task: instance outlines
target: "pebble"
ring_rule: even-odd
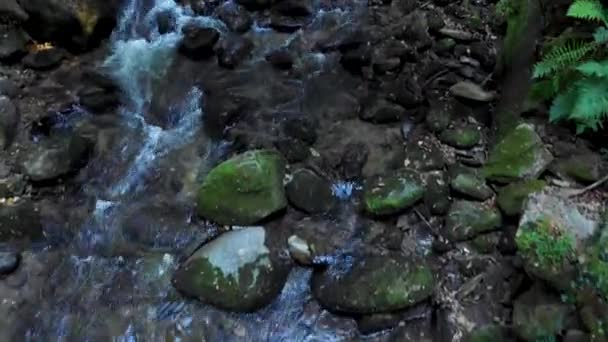
[[[472,40],[474,38],[472,33],[455,29],[443,28],[439,30],[440,33],[448,37],[450,37],[457,40],[466,41]]]
[[[467,99],[483,102],[490,102],[495,98],[495,94],[493,92],[489,92],[485,90],[480,86],[474,83],[466,81],[462,81],[455,84],[450,88],[450,92],[455,96]]]

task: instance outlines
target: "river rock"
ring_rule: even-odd
[[[540,191],[546,186],[546,182],[539,180],[531,180],[527,181],[524,181],[512,183],[498,190],[497,203],[499,207],[506,216],[515,216],[521,214],[526,200],[532,193]]]
[[[472,238],[482,233],[499,229],[502,224],[502,217],[499,211],[491,205],[477,202],[463,201],[455,201],[452,205],[447,216],[444,231],[445,236],[452,241],[464,241]]]
[[[592,183],[599,180],[605,173],[606,169],[606,165],[600,154],[590,152],[581,154],[577,153],[555,161],[550,168],[550,170],[565,178],[568,178],[584,184]]]
[[[327,269],[314,271],[312,279],[312,290],[315,297],[323,306],[333,311],[355,314],[368,314],[395,311],[410,307],[430,297],[434,290],[435,283],[432,271],[424,263],[411,260],[396,255],[394,256],[369,256],[351,257],[331,265]]]
[[[301,169],[294,172],[291,181],[287,184],[286,189],[287,198],[293,206],[308,213],[321,213],[329,211],[336,204],[336,199],[333,195],[331,188],[331,182],[308,169]]]
[[[16,135],[20,117],[19,113],[16,107],[13,103],[8,97],[0,95],[0,148],[4,149],[8,148],[14,139]]]
[[[383,99],[379,99],[370,106],[366,108],[360,112],[360,117],[362,120],[369,121],[376,123],[385,123],[398,121],[402,119],[405,114],[405,109],[399,105],[389,102]]]
[[[496,144],[490,153],[488,161],[483,170],[484,175],[491,181],[504,182],[508,183],[519,180],[525,180],[536,179],[547,167],[552,162],[553,158],[536,132],[534,126],[530,124],[524,123],[519,125]]]
[[[254,46],[252,40],[238,36],[233,36],[228,38],[224,38],[221,40],[217,49],[218,61],[219,65],[228,68],[234,68],[244,60],[250,53]]]
[[[214,53],[213,48],[219,39],[220,35],[216,29],[209,27],[202,27],[195,23],[187,23],[182,29],[183,37],[179,45],[178,49],[180,53],[192,59],[197,60],[209,57]]]
[[[7,29],[0,32],[0,62],[15,62],[22,58],[27,52],[26,44],[30,40],[26,33],[19,28],[15,27],[12,27]]]
[[[255,223],[277,211],[286,207],[287,203],[283,183],[285,163],[280,154],[271,150],[253,150],[236,156],[222,163],[211,170],[205,179],[198,193],[198,213],[202,216],[221,224],[248,225]]]
[[[106,113],[113,111],[120,103],[118,92],[113,89],[105,89],[101,87],[93,86],[87,86],[78,91],[77,95],[79,99],[79,103],[85,108],[96,114]]]
[[[41,71],[48,70],[52,69],[60,65],[61,61],[64,59],[65,55],[64,51],[59,48],[52,48],[50,49],[44,49],[39,51],[31,52],[24,58],[23,57],[22,63],[28,68]]]
[[[291,33],[296,31],[303,27],[308,21],[308,18],[304,17],[298,17],[281,15],[280,13],[272,12],[270,19],[270,26],[275,30],[279,32],[287,33]]]
[[[20,158],[20,163],[23,174],[33,181],[48,181],[68,174],[77,170],[85,164],[89,149],[88,144],[82,139],[76,136],[60,136],[50,138],[34,145],[30,148],[25,150]]]
[[[368,213],[375,215],[389,215],[398,213],[410,207],[424,197],[425,189],[419,178],[415,173],[407,171],[401,171],[394,174],[383,177],[381,176],[367,182],[364,188],[363,198],[365,209]]]
[[[450,89],[450,91],[454,96],[466,99],[473,100],[481,102],[491,102],[495,97],[495,93],[486,91],[478,85],[471,82],[466,81],[462,81],[453,85]]]
[[[32,202],[25,200],[20,200],[15,203],[6,203],[0,204],[0,241],[3,242],[18,240],[19,241],[25,240],[38,241],[43,238],[43,233],[40,215],[38,208]]]
[[[274,10],[284,15],[291,16],[308,16],[313,14],[314,9],[312,0],[284,0],[279,2],[273,6],[273,10]]]
[[[293,55],[289,51],[288,49],[282,48],[281,49],[277,49],[270,52],[265,56],[265,59],[276,68],[282,70],[288,70],[292,68],[294,59]]]
[[[6,275],[11,273],[15,271],[19,264],[20,258],[20,254],[16,252],[0,252],[0,275]]]
[[[24,27],[33,38],[41,42],[53,42],[70,49],[80,50],[94,46],[101,40],[109,36],[115,25],[118,12],[122,4],[119,0],[102,1],[98,0],[76,0],[72,1],[56,0],[19,0],[19,4],[29,16],[29,20],[25,22]]]
[[[463,172],[458,174],[452,179],[451,184],[451,188],[456,192],[462,195],[473,198],[478,200],[483,201],[488,199],[494,195],[494,193],[490,187],[486,183],[485,179],[482,177],[473,173]]]
[[[426,117],[426,121],[427,125],[432,131],[436,132],[440,132],[447,128],[451,121],[452,109],[451,103],[449,101],[441,100],[432,103]]]
[[[560,300],[546,293],[537,287],[533,287],[531,290],[525,293],[515,300],[513,311],[513,329],[516,335],[523,340],[532,342],[546,340],[554,340],[565,330],[567,321],[571,308]]]
[[[268,8],[278,1],[272,0],[236,0],[235,2],[238,4],[243,6],[249,10],[259,10]]]
[[[467,149],[472,147],[480,143],[481,139],[481,133],[478,127],[471,125],[464,125],[462,126],[454,127],[443,130],[439,136],[440,140],[445,143],[456,148]]]
[[[220,20],[222,20],[230,30],[240,33],[247,31],[250,27],[253,22],[252,18],[248,11],[243,7],[234,2],[228,1],[230,2],[225,2],[216,9],[216,14]]]
[[[286,281],[290,266],[280,259],[278,251],[269,245],[269,234],[263,227],[251,227],[225,233],[203,246],[184,262],[174,274],[173,283],[176,289],[188,296],[193,297],[222,309],[233,311],[253,311],[269,304],[281,291]]]

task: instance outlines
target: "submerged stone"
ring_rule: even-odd
[[[254,150],[236,156],[224,162],[212,169],[203,182],[198,194],[198,214],[209,219],[221,224],[244,225],[250,225],[257,222],[279,210],[283,209],[287,204],[283,185],[284,169],[284,162],[279,153],[271,150]]]
[[[498,192],[497,199],[497,203],[500,209],[508,216],[513,216],[521,214],[524,204],[528,197],[530,195],[535,192],[540,191],[546,186],[546,182],[539,180],[531,180],[529,181],[525,181],[513,183],[502,188]]]
[[[269,304],[281,291],[285,283],[290,267],[280,259],[277,252],[270,246],[267,231],[262,227],[251,227],[245,229],[227,232],[203,246],[181,265],[174,275],[173,284],[179,291],[188,296],[194,297],[204,302],[225,310],[236,311],[253,311]]]
[[[465,201],[457,201],[453,203],[447,216],[444,231],[447,238],[452,241],[464,241],[472,238],[482,233],[491,231],[500,228],[502,224],[502,217],[500,213],[496,208],[484,203]]]
[[[333,311],[357,314],[368,314],[393,311],[407,308],[428,298],[432,295],[435,283],[431,269],[424,264],[398,256],[364,256],[360,257],[351,257],[331,265],[327,269],[314,271],[312,282],[313,294],[322,305]]]
[[[523,180],[536,179],[546,168],[551,162],[553,158],[536,132],[533,125],[524,123],[519,125],[502,139],[493,149],[489,155],[489,159],[483,170],[485,176],[490,180],[500,182],[511,182],[519,180]]]
[[[401,172],[385,177],[379,177],[367,183],[365,187],[363,196],[365,208],[368,213],[376,215],[388,215],[397,213],[412,206],[424,196],[425,189],[416,174],[406,171]]]

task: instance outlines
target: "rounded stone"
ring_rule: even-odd
[[[384,177],[379,177],[367,183],[364,190],[364,203],[366,211],[371,214],[378,215],[389,215],[398,213],[412,206],[424,196],[425,189],[416,174],[408,171],[402,171],[398,173]]]

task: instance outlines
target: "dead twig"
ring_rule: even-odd
[[[570,189],[569,188],[570,192],[566,194],[566,197],[574,197],[579,196],[589,191],[593,190],[597,188],[603,184],[608,181],[608,175],[607,175],[602,178],[594,183],[584,188],[580,189]]]

